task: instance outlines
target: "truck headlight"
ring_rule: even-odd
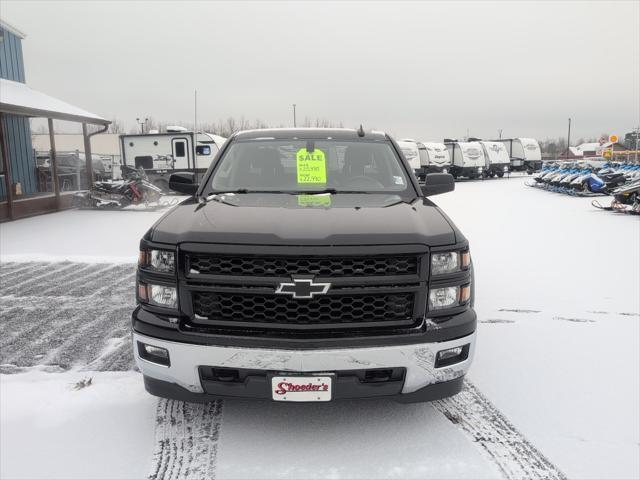
[[[152,249],[150,250],[141,250],[139,257],[139,266],[163,273],[175,273],[175,254],[173,251]]]
[[[470,300],[471,289],[469,284],[461,286],[455,286],[429,289],[429,310],[431,311],[438,310],[460,306],[465,304]]]
[[[468,250],[464,251],[442,252],[433,253],[431,257],[431,275],[438,275],[456,272],[462,270],[466,270],[470,265],[470,254]]]
[[[432,275],[436,275],[446,273],[454,272],[459,270],[459,252],[446,252],[444,253],[434,253],[431,258],[431,271]]]
[[[177,309],[177,290],[174,286],[169,286],[152,284],[148,284],[140,282],[138,285],[138,295],[140,300],[149,304],[171,309]]]
[[[452,307],[457,305],[459,300],[459,287],[445,287],[443,288],[437,288],[429,290],[429,310],[438,310]]]

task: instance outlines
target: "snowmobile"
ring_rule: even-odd
[[[601,170],[597,173],[592,173],[586,176],[582,182],[582,191],[586,193],[601,193],[607,195],[611,194],[616,189],[629,181],[625,174],[619,171],[611,171],[609,168],[608,171]]]
[[[605,207],[595,200],[591,203],[595,207],[604,210],[636,215],[640,215],[640,180],[636,180],[636,181],[628,185],[623,186],[617,189],[613,192],[614,198],[609,207]]]
[[[556,163],[548,163],[544,164],[541,170],[538,174],[533,177],[534,181],[538,183],[544,183],[546,178],[556,174],[560,168],[560,165]]]
[[[148,181],[147,177],[143,169],[137,170],[133,170],[129,172],[126,172],[127,178],[121,181],[113,182],[94,182],[90,190],[86,191],[78,192],[74,195],[74,205],[83,208],[116,208],[120,209],[132,205],[138,205],[143,204],[147,206],[151,203],[158,203],[163,192],[160,188]]]

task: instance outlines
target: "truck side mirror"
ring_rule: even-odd
[[[429,196],[436,195],[452,191],[455,189],[455,182],[453,177],[451,174],[439,173],[426,174],[424,185],[421,186],[421,190],[424,196]]]
[[[189,172],[179,172],[171,175],[169,181],[169,188],[176,192],[185,194],[190,195],[194,195],[198,189],[199,185],[196,181],[196,177],[195,173]]]

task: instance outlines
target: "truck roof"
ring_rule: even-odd
[[[261,138],[284,139],[302,138],[307,139],[325,139],[329,137],[336,140],[351,140],[372,141],[370,140],[383,141],[388,139],[384,132],[376,131],[365,131],[364,137],[359,137],[356,129],[338,128],[271,128],[269,129],[260,129],[241,131],[235,134],[234,138],[240,140],[256,139]]]

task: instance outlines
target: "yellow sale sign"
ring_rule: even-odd
[[[315,149],[311,152],[307,151],[306,148],[301,148],[296,155],[297,177],[297,183],[302,184],[324,184],[327,182],[326,161],[325,153],[319,149]]]

